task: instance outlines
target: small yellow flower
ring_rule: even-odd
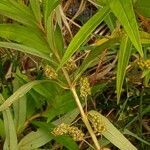
[[[141,69],[150,69],[150,59],[145,60],[140,58],[137,62],[137,63]]]
[[[75,61],[72,59],[70,59],[65,65],[65,69],[69,72],[67,73],[72,73],[77,67]]]
[[[56,136],[63,135],[65,134],[71,136],[72,137],[74,141],[80,141],[84,139],[84,133],[76,127],[74,126],[70,126],[67,124],[61,123],[63,124],[58,125],[56,128],[55,127],[51,133]]]
[[[57,74],[55,70],[51,67],[48,65],[46,65],[44,69],[44,72],[45,76],[49,78],[50,79],[56,79],[57,78]]]
[[[57,127],[53,129],[52,134],[54,134],[56,136],[66,134],[68,133],[69,125],[63,123],[57,126]]]
[[[91,90],[89,81],[87,77],[82,77],[80,80],[80,95],[81,97],[86,99],[88,95],[91,95]]]
[[[71,126],[68,131],[68,133],[74,140],[75,141],[82,141],[84,138],[84,133],[76,127],[72,126]]]
[[[106,131],[107,131],[107,129],[105,123],[102,119],[98,112],[94,111],[90,111],[88,114],[88,117],[90,121],[91,122],[95,132],[99,134],[101,134]]]

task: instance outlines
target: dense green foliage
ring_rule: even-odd
[[[90,149],[105,150],[107,148],[114,150],[118,148],[121,150],[148,150],[150,146],[150,131],[148,115],[150,111],[150,80],[150,5],[148,0],[89,0],[85,1],[61,0],[0,0],[0,149],[9,150],[56,149],[66,150]],[[91,15],[87,14],[91,9]]]

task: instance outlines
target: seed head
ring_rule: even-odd
[[[61,124],[55,128],[53,129],[52,134],[56,136],[63,135],[65,134],[71,136],[72,137],[74,141],[80,141],[84,139],[84,133],[76,127],[74,126],[70,126],[67,124],[63,123]]]
[[[83,98],[87,98],[88,95],[91,95],[91,90],[89,81],[87,77],[82,77],[80,80],[80,96]]]
[[[68,133],[74,140],[75,141],[82,141],[84,138],[84,133],[76,127],[72,126],[71,126],[68,131]]]
[[[67,134],[68,133],[69,125],[63,123],[57,126],[57,127],[53,129],[52,134],[56,135],[55,136]]]
[[[88,114],[88,117],[90,121],[91,122],[95,132],[99,134],[101,134],[107,130],[106,127],[105,123],[101,117],[98,112],[94,111],[90,111]]]
[[[150,69],[150,59],[145,60],[141,58],[137,61],[137,63],[141,69]]]
[[[69,72],[67,73],[72,73],[77,67],[75,61],[72,59],[70,59],[65,65],[65,69]]]
[[[55,70],[51,67],[48,65],[46,65],[44,69],[44,72],[45,76],[49,78],[50,79],[56,79],[57,78],[57,74]]]

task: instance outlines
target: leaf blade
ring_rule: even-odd
[[[21,87],[7,99],[0,107],[0,111],[2,111],[6,109],[12,105],[13,103],[24,95],[34,86],[43,82],[47,82],[45,80],[41,81],[43,80],[40,81],[36,80],[31,82],[30,82],[26,84]]]
[[[119,103],[120,98],[121,94],[121,90],[122,90],[123,83],[125,76],[126,68],[128,64],[131,53],[131,50],[132,44],[129,38],[127,37],[129,36],[124,36],[122,39],[120,46],[120,47],[118,58],[117,71],[117,80],[116,84],[117,94],[117,103]]]
[[[109,0],[109,5],[111,9],[115,16],[116,16],[123,26],[131,41],[141,56],[143,56],[142,45],[141,47],[140,37],[138,29],[138,25],[137,24],[136,19],[133,8],[132,1],[133,0],[128,0],[125,2],[121,0]]]
[[[67,49],[60,63],[60,66],[57,68],[59,69],[67,62],[74,52],[78,51],[77,50],[86,39],[103,20],[106,16],[107,15],[109,14],[109,8],[107,7],[105,7],[101,10],[100,10],[88,21],[84,25],[75,36],[72,40]]]
[[[126,139],[124,135],[109,121],[106,117],[102,115],[99,112],[92,110],[88,112],[88,117],[91,122],[91,123],[95,123],[92,120],[92,118],[93,116],[97,118],[100,122],[99,123],[100,126],[103,126],[101,127],[106,129],[105,130],[104,132],[103,130],[101,134],[106,138],[113,144],[121,150],[137,150],[137,148],[133,145],[132,145],[128,139]]]

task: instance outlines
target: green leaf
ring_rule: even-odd
[[[55,44],[60,56],[62,57],[62,56],[64,52],[64,45],[62,32],[60,27],[57,23],[56,28],[54,34],[54,36]]]
[[[139,30],[138,32],[138,27],[136,19],[133,8],[132,1],[133,0],[128,0],[124,1],[120,0],[108,0],[109,4],[110,7],[115,16],[116,16],[121,23],[129,37],[131,41],[141,56],[142,57],[143,57],[143,53],[141,44],[140,39]]]
[[[55,51],[57,51],[56,47],[54,34],[55,28],[53,22],[54,17],[54,13],[53,13],[48,17],[46,26],[47,32],[47,39],[49,46],[55,55]]]
[[[4,123],[2,119],[0,119],[0,136],[2,139],[2,141],[5,137],[5,132]]]
[[[14,41],[25,45],[36,49],[41,52],[49,54],[50,52],[50,50],[48,44],[44,38],[44,35],[40,30],[27,27],[21,25],[11,24],[0,24],[0,37],[5,38],[5,39]]]
[[[123,84],[125,76],[126,70],[129,60],[131,53],[132,44],[129,38],[127,37],[129,36],[124,36],[122,39],[120,46],[120,48],[118,56],[117,72],[117,80],[116,84],[117,94],[117,103],[119,103],[120,98]]]
[[[116,27],[115,21],[116,23],[116,18],[111,12],[104,20],[111,31],[112,33],[115,29],[115,25]]]
[[[32,11],[27,7],[24,5],[20,3],[14,2],[16,1],[11,2],[3,0],[1,0],[0,3],[0,14],[10,18],[19,22],[26,25],[34,27],[38,26],[36,24],[36,22],[34,16],[32,15]]]
[[[79,150],[79,148],[75,141],[71,138],[67,136],[58,136],[53,139],[57,140],[55,141],[61,144],[67,148],[69,150]]]
[[[60,2],[60,0],[43,0],[43,7],[44,19],[45,27],[47,24],[48,18],[53,10],[57,7]]]
[[[40,8],[41,10],[40,5],[40,1],[38,0],[30,0],[30,4],[34,15],[38,23],[41,25],[41,11]]]
[[[72,94],[71,95],[70,91],[66,91],[64,94],[64,91],[59,91],[61,92],[54,96],[52,100],[51,98],[51,105],[50,109],[45,113],[47,114],[45,114],[48,119],[48,122],[56,116],[58,116],[62,114],[66,113],[74,109],[75,107],[76,109],[76,104],[73,99]]]
[[[27,100],[26,95],[22,96],[22,97],[17,100],[19,101],[14,102],[13,106],[14,114],[14,121],[16,129],[17,132],[19,133],[23,130],[25,121],[26,121],[26,108],[27,102],[26,104]],[[15,79],[13,83],[14,87],[14,91],[16,91],[21,85],[15,77]]]
[[[40,147],[44,145],[53,139],[52,138],[52,137],[50,133],[43,131],[45,130],[39,129],[35,132],[33,131],[28,134],[24,137],[23,138],[19,143],[18,148],[19,146],[19,150],[32,150]]]
[[[150,44],[150,34],[147,32],[141,31],[140,33],[141,43],[144,44]]]
[[[57,68],[60,69],[70,58],[78,49],[85,41],[88,37],[95,29],[104,19],[109,13],[109,8],[107,7],[105,7],[103,8],[96,13],[92,18],[87,21],[79,31],[74,37],[68,47],[60,63],[60,66]]]
[[[17,136],[14,123],[13,120],[12,113],[11,115],[11,111],[12,110],[8,109],[2,112],[3,114],[4,123],[5,131],[5,135],[6,137],[3,149],[16,150],[18,149],[17,138]],[[4,102],[6,100],[4,100],[2,95],[0,95],[0,103]]]
[[[149,1],[145,0],[137,0],[137,3],[136,1],[134,8],[135,6],[136,11],[140,14],[146,17],[150,17],[150,5]]]
[[[141,142],[145,144],[150,145],[150,142],[146,141],[135,134],[130,131],[126,129],[124,130],[124,134],[125,134],[129,135],[135,138]]]
[[[109,120],[98,112],[93,110],[92,110],[88,112],[88,117],[92,124],[94,124],[93,119],[92,121],[93,115],[97,120],[98,122],[99,120],[99,127],[100,125],[101,129],[106,129],[100,133],[113,144],[121,150],[137,150],[137,148],[133,145],[131,144],[129,140],[127,140],[123,134],[112,124]]]
[[[0,42],[0,47],[6,48],[13,49],[23,52],[34,55],[47,60],[54,64],[56,64],[50,57],[50,53],[49,55],[45,53],[38,51],[38,50],[24,45],[12,43],[10,42]]]
[[[78,108],[75,108],[75,109],[67,113],[60,118],[52,122],[54,125],[58,125],[62,123],[62,122],[67,124],[71,124],[79,114],[80,113]]]
[[[22,86],[14,93],[0,106],[0,111],[2,111],[6,109],[11,106],[14,102],[23,96],[32,88],[33,88],[33,86],[40,84],[44,82],[46,82],[46,80],[42,80],[40,81],[33,81],[26,84]]]

